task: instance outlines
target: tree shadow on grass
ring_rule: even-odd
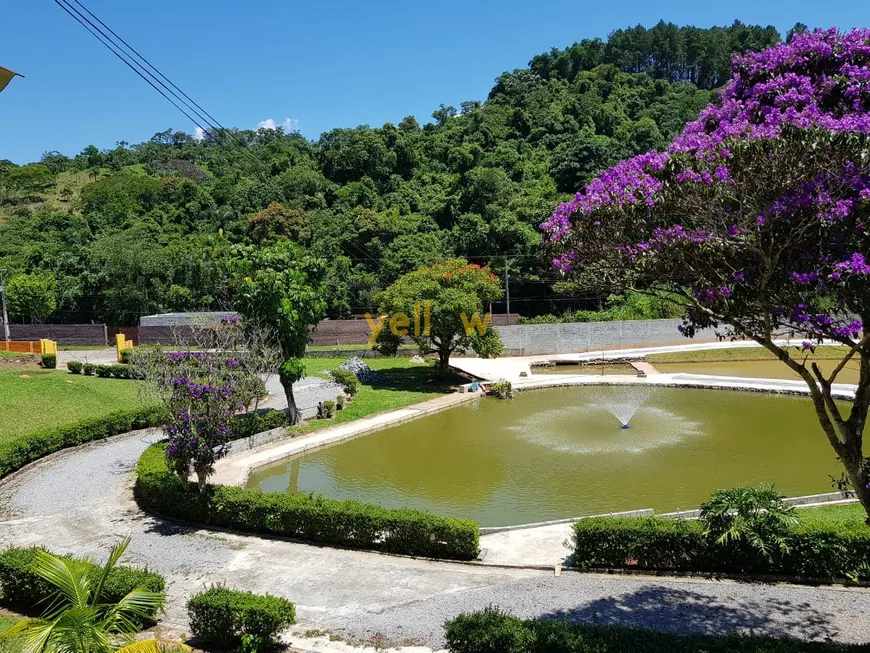
[[[380,380],[374,383],[361,383],[373,389],[381,389],[397,391],[406,391],[426,393],[436,392],[447,393],[454,391],[456,385],[468,382],[463,378],[452,373],[446,377],[441,377],[435,368],[428,366],[421,365],[413,367],[389,368],[375,370],[380,376]]]
[[[831,623],[830,616],[818,611],[810,602],[759,596],[752,598],[723,595],[716,597],[674,587],[649,587],[637,591],[600,599],[584,605],[543,614],[538,618],[548,620],[565,620],[589,624],[632,626],[679,634],[721,635],[727,633],[738,632],[777,637],[788,637],[806,640],[826,640],[836,637],[840,631]]]

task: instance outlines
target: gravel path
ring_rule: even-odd
[[[479,609],[493,603],[522,616],[564,616],[575,620],[636,625],[676,632],[722,632],[738,630],[811,639],[870,642],[870,592],[863,590],[563,573],[559,578],[550,573],[422,561],[188,528],[139,513],[131,498],[131,471],[138,456],[160,434],[144,431],[53,456],[0,483],[0,545],[43,545],[57,552],[104,556],[105,548],[127,534],[133,536],[127,562],[145,565],[168,576],[168,625],[185,628],[185,598],[211,583],[224,582],[234,587],[286,596],[297,603],[302,629],[325,629],[355,641],[375,641],[442,646],[442,621],[463,611]]]

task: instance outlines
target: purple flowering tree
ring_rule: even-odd
[[[226,454],[229,436],[229,423],[236,411],[244,406],[237,400],[237,390],[233,385],[214,385],[183,376],[172,379],[172,392],[168,400],[170,420],[166,428],[169,441],[166,453],[168,463],[187,489],[191,468],[196,475],[200,489],[205,487],[208,476],[214,472],[214,463]]]
[[[204,487],[216,461],[227,453],[230,420],[236,413],[254,404],[265,391],[264,377],[277,363],[279,353],[268,330],[229,315],[216,323],[200,325],[178,336],[197,343],[195,349],[136,348],[131,356],[131,366],[135,374],[146,381],[142,389],[165,406],[170,419],[166,427],[169,443],[166,454],[169,465],[187,488],[191,472],[196,474],[200,488]]]
[[[628,289],[679,299],[686,312],[681,332],[691,338],[699,328],[717,328],[720,334],[751,339],[768,349],[806,381],[822,430],[845,469],[845,477],[870,517],[870,460],[864,455],[863,438],[870,399],[870,30],[826,31],[798,34],[790,43],[734,58],[732,78],[721,94],[721,104],[706,107],[665,152],[652,152],[624,161],[603,173],[541,225],[556,269],[588,287]],[[847,411],[833,400],[832,386],[849,361],[858,361],[860,373],[855,400]],[[842,344],[843,357],[824,371],[806,355],[822,340]],[[796,349],[781,345],[783,336],[804,338]]]

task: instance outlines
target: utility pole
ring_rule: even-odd
[[[507,322],[510,326],[510,302],[509,279],[509,261],[508,257],[505,257],[505,271],[506,293],[506,302]]]
[[[5,288],[3,271],[0,269],[0,305],[2,305],[2,315],[4,330],[5,341],[9,343],[11,339],[8,323],[9,324],[6,302]]]

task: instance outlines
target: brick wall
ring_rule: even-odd
[[[51,339],[62,345],[90,345],[102,347],[107,345],[105,324],[9,324],[11,340],[30,340]]]

